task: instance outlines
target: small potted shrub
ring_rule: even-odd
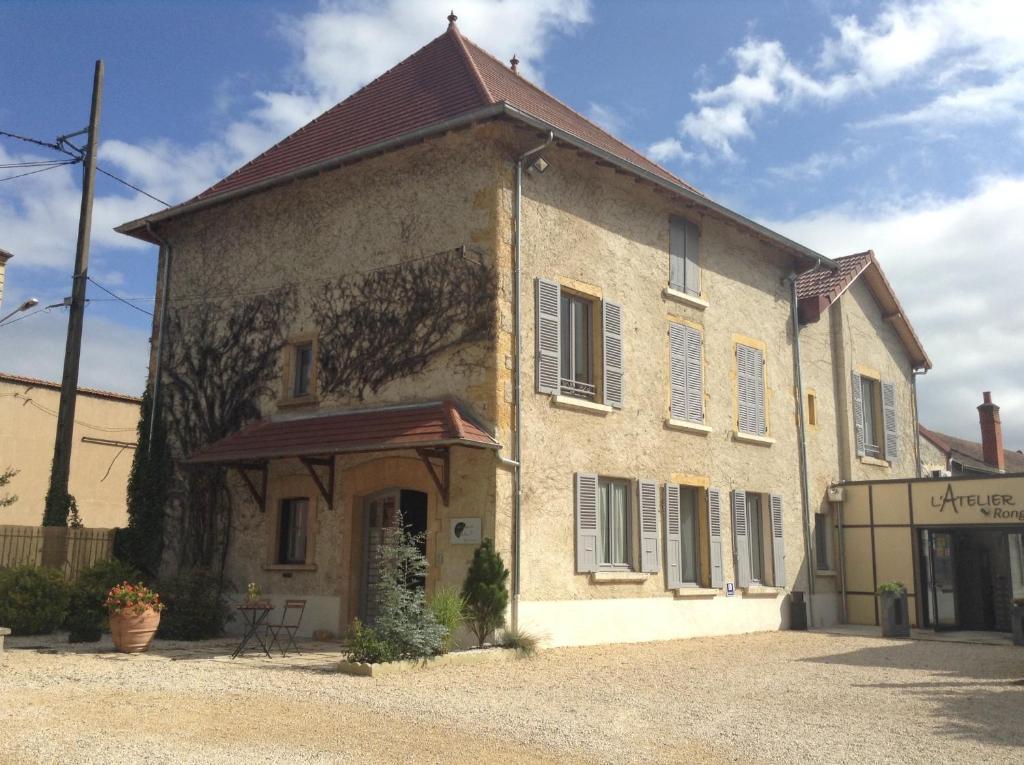
[[[124,582],[115,586],[109,591],[105,602],[109,615],[111,634],[116,650],[126,653],[135,653],[145,651],[153,640],[160,622],[160,613],[164,607],[160,600],[159,595],[140,583],[135,585]]]
[[[882,635],[886,637],[910,637],[910,627],[908,609],[907,591],[904,583],[893,581],[882,584],[878,587],[877,594],[879,598],[879,612]]]
[[[1024,646],[1024,598],[1016,598],[1013,602],[1013,607],[1011,613],[1011,620],[1013,640],[1014,645]]]

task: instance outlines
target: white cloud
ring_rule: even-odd
[[[866,126],[901,124],[926,125],[948,121],[994,123],[1007,120],[1020,121],[1024,98],[1024,4],[999,0],[935,0],[914,3],[890,0],[867,25],[852,15],[835,21],[835,35],[823,40],[819,60],[802,67],[790,59],[780,42],[751,38],[729,52],[737,70],[730,82],[691,94],[696,108],[683,117],[678,126],[679,137],[704,145],[728,161],[736,158],[735,143],[754,138],[754,124],[768,108],[790,108],[805,101],[838,102],[860,93],[878,91],[900,82],[912,85],[925,103],[902,114],[893,114],[861,123]]]
[[[1024,284],[1024,222],[1024,177],[989,177],[980,180],[971,194],[957,199],[926,198],[913,202],[891,203],[869,211],[841,207],[812,213],[792,220],[769,222],[769,226],[827,255],[836,256],[873,248],[936,367],[920,381],[921,422],[932,428],[977,440],[977,406],[983,390],[990,390],[1001,407],[1007,445],[1024,449],[1024,305],[1019,296],[1020,285]]]
[[[830,152],[814,152],[803,160],[791,164],[769,167],[768,173],[782,179],[790,181],[807,180],[816,180],[835,170],[846,167],[863,161],[871,152],[867,147],[858,146],[849,150]]]
[[[615,110],[605,105],[591,101],[586,112],[586,117],[593,122],[608,132],[614,135],[621,134],[627,121]]]
[[[676,138],[670,137],[657,142],[649,146],[646,153],[654,160],[660,163],[665,163],[676,160],[687,160],[692,159],[694,155],[684,149],[681,142]]]

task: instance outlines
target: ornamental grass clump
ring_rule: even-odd
[[[456,588],[448,586],[438,588],[429,600],[429,605],[436,621],[445,629],[446,633],[442,642],[442,653],[448,653],[452,649],[457,631],[464,622],[465,600]]]
[[[495,550],[491,539],[485,538],[475,552],[461,593],[466,603],[465,612],[466,620],[477,639],[479,647],[483,647],[485,641],[490,634],[505,625],[505,613],[508,603],[507,579],[509,575],[508,569],[504,566],[501,556]]]

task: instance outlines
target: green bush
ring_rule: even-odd
[[[878,586],[877,591],[877,595],[890,594],[897,595],[901,593],[906,593],[906,587],[902,582],[896,581],[889,581]]]
[[[521,630],[505,630],[502,634],[500,643],[503,647],[508,648],[515,649],[521,657],[531,657],[535,655],[538,649],[539,643],[539,639],[531,633]]]
[[[395,658],[392,650],[388,643],[380,637],[374,629],[363,624],[357,619],[352,623],[347,636],[349,643],[347,658],[350,662],[375,663],[389,662]]]
[[[194,569],[160,582],[158,589],[161,600],[167,608],[162,614],[158,632],[160,638],[172,640],[202,640],[217,637],[223,634],[225,625],[231,617],[230,605],[224,595],[221,583],[216,576],[203,569]]]
[[[103,631],[107,628],[107,612],[104,603],[107,594],[112,587],[125,581],[138,582],[141,576],[138,570],[129,564],[116,559],[110,559],[97,562],[80,573],[76,581],[71,585],[69,605],[65,625],[69,632],[69,642],[94,642],[99,640]]]
[[[464,621],[463,613],[465,606],[465,602],[460,593],[454,587],[439,587],[429,601],[429,606],[436,621],[447,631],[442,641],[442,653],[450,652],[457,631]]]
[[[61,627],[67,611],[69,596],[68,588],[60,571],[28,565],[21,565],[0,571],[0,625],[9,627],[14,635],[30,635],[51,633]]]
[[[495,630],[503,626],[505,622],[505,610],[508,604],[508,592],[506,583],[509,573],[505,567],[500,555],[495,550],[491,539],[485,538],[475,552],[463,586],[462,595],[466,602],[465,613],[466,619],[477,638],[479,646],[482,647],[487,637]]]

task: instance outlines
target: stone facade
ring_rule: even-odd
[[[522,216],[522,518],[520,623],[553,644],[643,640],[774,629],[787,625],[789,592],[809,590],[803,528],[789,276],[809,261],[720,216],[557,145],[546,150],[547,172],[524,175]],[[513,301],[513,157],[537,142],[536,134],[495,121],[397,150],[325,174],[239,198],[161,224],[161,235],[173,248],[168,309],[213,311],[245,296],[288,287],[294,307],[277,334],[283,339],[325,337],[313,306],[331,280],[383,268],[406,269],[434,255],[463,247],[492,270],[493,292],[485,306],[494,320],[489,337],[443,349],[412,374],[397,374],[378,387],[324,391],[300,404],[285,397],[289,361],[284,348],[268,389],[256,402],[259,415],[276,419],[453,397],[467,407],[511,457],[515,360]],[[335,504],[328,509],[305,469],[295,460],[272,460],[265,509],[258,508],[236,475],[230,483],[236,506],[227,563],[228,578],[240,587],[255,580],[273,600],[300,595],[311,603],[306,629],[342,630],[357,613],[363,574],[365,499],[389,487],[427,494],[428,588],[461,584],[473,547],[450,543],[451,519],[474,516],[512,565],[513,468],[490,452],[452,449],[451,498],[446,507],[420,461],[410,451],[336,457]],[[816,396],[816,413],[808,435],[812,512],[828,510],[826,488],[841,479],[913,475],[916,426],[908,358],[865,287],[858,282],[823,318],[802,331],[804,386]],[[768,587],[669,589],[665,574],[663,516],[659,520],[660,560],[658,572],[639,572],[639,523],[631,528],[632,571],[577,573],[574,476],[582,472],[630,481],[634,501],[637,479],[657,481],[661,515],[666,482],[699,489],[700,580],[707,583],[711,566],[705,489],[721,490],[723,583],[736,583],[729,501],[733,489],[780,497],[785,565]],[[595,300],[612,300],[623,308],[624,405],[613,409],[535,392],[535,281],[538,276]],[[867,464],[852,457],[848,374],[861,366],[896,384],[901,454],[891,465]],[[704,432],[669,426],[669,322],[698,327],[703,333]],[[764,354],[766,433],[761,439],[737,439],[737,342],[757,348]],[[668,291],[670,216],[681,216],[700,228],[701,299],[680,298]],[[291,495],[312,498],[311,560],[301,567],[273,564],[278,501]],[[815,577],[819,623],[837,619],[835,574]]]

